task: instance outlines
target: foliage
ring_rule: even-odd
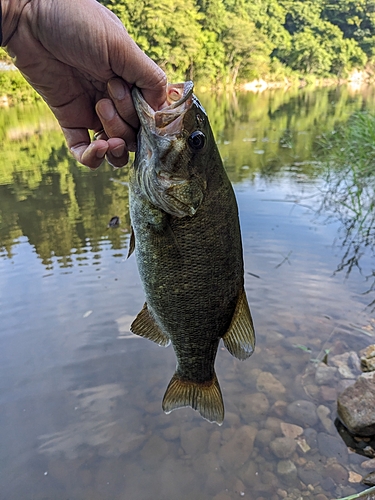
[[[277,68],[277,78],[290,77],[291,72],[305,79],[310,73],[322,77],[345,77],[354,69],[361,69],[375,57],[375,0],[343,0],[339,2],[334,0],[142,0],[101,0],[105,5],[117,14],[141,48],[165,70],[172,80],[191,78],[230,85],[235,85],[238,81],[259,78],[272,78],[273,68]]]
[[[191,79],[222,86],[234,86],[239,82],[261,78],[280,80],[284,79],[309,81],[312,76],[346,78],[354,69],[359,70],[375,65],[375,0],[259,0],[99,0],[117,15],[140,47],[159,65],[164,69],[171,80],[177,81]],[[6,95],[12,95],[15,101],[31,101],[38,98],[20,77],[10,73],[6,76],[0,75],[0,86]],[[2,49],[0,53],[0,60],[9,59]]]
[[[32,103],[42,99],[40,97],[34,90],[26,81],[23,77],[18,71],[14,70],[9,70],[5,71],[0,71],[0,96],[6,96],[11,102],[18,103]]]

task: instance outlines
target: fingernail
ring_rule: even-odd
[[[126,94],[126,90],[124,84],[118,79],[114,79],[109,81],[108,85],[109,91],[111,95],[114,99],[120,100],[124,99],[124,98]]]
[[[117,158],[120,158],[124,153],[125,147],[124,145],[120,145],[118,146],[112,150],[112,154]]]
[[[96,152],[96,157],[99,159],[103,159],[106,153],[108,148],[104,148],[106,149],[98,149]]]
[[[97,106],[98,114],[99,112],[101,118],[105,120],[109,120],[113,119],[116,113],[115,109],[111,101],[107,100],[103,100],[99,102],[98,102]]]

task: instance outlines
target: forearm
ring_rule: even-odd
[[[21,15],[24,8],[31,0],[0,0],[0,7],[2,15],[1,18],[2,35],[1,46],[6,46],[17,28],[19,21]]]

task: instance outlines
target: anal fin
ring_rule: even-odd
[[[220,426],[224,419],[224,406],[220,387],[215,373],[212,381],[201,383],[190,381],[181,380],[176,372],[170,382],[165,393],[162,404],[163,410],[167,414],[176,409],[189,406],[198,411],[202,417],[212,423],[216,423]]]
[[[255,347],[255,335],[253,323],[245,291],[246,290],[242,289],[236,307],[230,326],[228,330],[223,337],[224,344],[227,349],[232,355],[241,360],[243,360],[251,356]]]
[[[168,336],[164,333],[156,323],[154,319],[151,315],[147,307],[147,303],[145,303],[142,309],[135,319],[131,325],[130,330],[135,334],[146,338],[156,343],[161,346],[166,347],[170,344],[170,340]]]

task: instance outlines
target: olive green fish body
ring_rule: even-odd
[[[168,412],[182,406],[192,406],[210,421],[221,423],[224,415],[222,399],[214,368],[216,354],[221,337],[232,354],[244,360],[253,352],[254,336],[251,318],[243,288],[243,258],[237,206],[233,190],[225,171],[207,119],[197,99],[193,96],[185,105],[183,119],[175,132],[167,137],[169,143],[155,134],[149,138],[150,133],[143,124],[139,138],[139,146],[130,184],[130,207],[137,263],[146,296],[146,305],[132,325],[132,331],[163,345],[172,343],[177,359],[177,367],[163,401],[164,410]],[[188,147],[188,140],[198,127],[204,138],[204,147],[196,149]],[[154,182],[162,184],[158,192],[151,192],[150,173]],[[145,167],[151,152],[154,157],[147,175]],[[173,198],[164,200],[160,194],[166,188]],[[153,176],[156,168],[158,177]]]

